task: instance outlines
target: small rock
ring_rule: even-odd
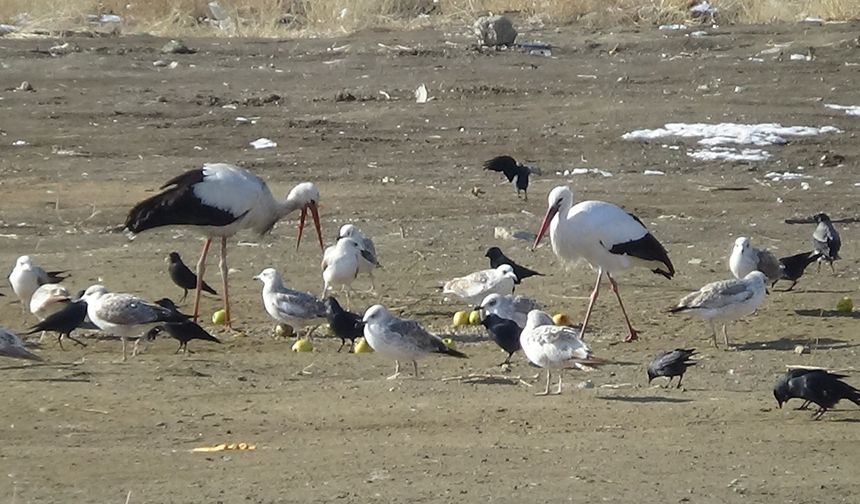
[[[493,47],[500,46],[508,46],[513,45],[517,36],[517,32],[514,28],[512,22],[506,17],[499,15],[493,16],[483,16],[478,18],[473,25],[473,31],[480,45]]]
[[[161,49],[161,53],[166,54],[192,54],[196,52],[195,50],[189,48],[185,43],[180,40],[173,39],[166,43]]]
[[[20,91],[33,92],[36,90],[33,87],[27,80],[21,82],[21,83],[16,89]]]

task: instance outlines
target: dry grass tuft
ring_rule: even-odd
[[[78,28],[88,23],[88,14],[116,14],[123,17],[123,32],[146,32],[164,35],[282,36],[287,34],[348,32],[377,26],[405,28],[435,22],[463,22],[482,12],[509,12],[553,23],[579,22],[592,27],[663,24],[689,21],[691,0],[218,0],[233,21],[224,30],[213,26],[207,0],[1,0],[0,5],[0,22],[23,25],[30,29],[61,29]],[[835,20],[860,19],[860,0],[712,0],[720,9],[718,21],[723,22],[762,23],[797,20],[812,16]]]

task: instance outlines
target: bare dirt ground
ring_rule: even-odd
[[[495,380],[469,384],[441,379],[471,373],[497,374],[502,355],[491,342],[474,340],[478,327],[458,332],[459,346],[471,359],[428,358],[421,379],[385,380],[394,364],[378,355],[335,353],[339,341],[317,338],[315,353],[290,353],[291,341],[274,340],[253,275],[269,265],[282,270],[289,286],[320,292],[319,251],[310,239],[295,252],[295,221],[283,221],[269,237],[240,236],[246,247],[231,243],[232,294],[241,337],[210,327],[224,345],[190,344],[197,353],[183,361],[173,341],[159,340],[127,364],[116,364],[121,345],[114,339],[87,337],[89,345],[61,351],[50,337],[37,350],[50,362],[36,366],[4,361],[0,424],[0,499],[4,502],[667,502],[856,502],[860,410],[850,403],[812,423],[808,413],[776,408],[770,388],[787,363],[847,369],[857,366],[858,316],[832,311],[841,295],[858,295],[857,224],[840,225],[845,243],[836,275],[812,268],[793,292],[772,291],[759,313],[729,328],[740,351],[713,350],[701,321],[662,313],[692,288],[729,276],[726,260],[735,236],[746,235],[782,256],[808,249],[813,225],[786,225],[783,219],[826,211],[836,218],[860,214],[857,120],[823,104],[857,105],[857,24],[720,27],[701,39],[655,29],[587,34],[572,27],[527,31],[520,40],[539,39],[556,45],[553,59],[513,52],[482,54],[457,33],[372,31],[330,40],[188,40],[196,55],[160,55],[164,40],[148,37],[0,40],[0,193],[3,199],[0,262],[10,267],[25,252],[48,268],[71,270],[70,286],[78,290],[100,280],[110,288],[155,298],[179,295],[166,276],[165,254],[177,249],[191,265],[199,252],[200,238],[180,230],[151,231],[132,241],[111,229],[121,224],[128,209],[174,175],[208,160],[240,163],[264,177],[279,196],[301,180],[315,180],[323,193],[324,234],[330,242],[343,222],[353,221],[375,237],[385,269],[378,273],[381,294],[354,297],[354,310],[380,301],[445,332],[459,303],[445,302],[434,289],[439,281],[485,267],[484,250],[494,244],[549,276],[527,280],[520,290],[579,320],[594,278],[587,266],[565,270],[546,245],[531,253],[526,242],[494,240],[495,225],[536,232],[549,188],[568,182],[582,198],[610,200],[638,214],[667,248],[679,272],[672,282],[642,270],[622,276],[621,286],[642,341],[623,345],[624,325],[608,289],[598,303],[592,340],[596,353],[616,362],[591,373],[569,371],[563,396],[534,398],[537,371],[518,356],[511,372],[535,387]],[[697,162],[684,154],[694,140],[625,142],[624,132],[678,121],[834,125],[844,133],[797,139],[771,150],[772,159],[757,163]],[[648,387],[643,367],[657,349],[698,347],[703,360],[687,375],[683,391]],[[482,161],[505,152],[540,165],[528,203],[514,198],[514,188],[479,167]],[[30,323],[7,286],[0,310],[3,325],[20,331]],[[242,440],[258,445],[254,452],[190,453],[192,447]],[[766,172],[799,171],[812,176],[805,191],[798,181],[771,182]],[[614,175],[559,176],[555,172],[582,167],[604,169]],[[424,82],[435,100],[418,106],[411,93]],[[43,52],[64,41],[81,50],[56,57]],[[263,136],[275,140],[278,148],[255,151],[247,143]],[[845,156],[841,166],[820,166],[824,154]],[[203,300],[206,317],[220,306],[216,297]],[[781,58],[758,53],[787,42]],[[817,339],[820,345],[804,356],[792,351]],[[814,46],[815,61],[790,60]],[[179,62],[175,69],[152,66],[159,59]],[[11,91],[26,79],[36,92]],[[343,89],[360,100],[335,101]],[[206,277],[217,285],[216,267]],[[594,389],[575,387],[591,379]]]

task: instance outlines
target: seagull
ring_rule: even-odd
[[[87,304],[88,308],[87,312],[90,320],[104,332],[121,338],[123,350],[122,362],[127,361],[127,339],[138,339],[146,335],[150,329],[165,322],[179,322],[186,320],[181,315],[155,304],[150,303],[134,295],[122,293],[111,293],[102,285],[97,284],[87,288],[82,298]],[[137,355],[137,341],[133,350],[132,356]]]
[[[520,329],[526,326],[528,312],[534,310],[541,310],[544,308],[542,304],[535,300],[524,296],[490,294],[483,299],[480,305],[476,309],[481,310],[483,314],[494,314],[503,319],[512,320]]]
[[[800,398],[817,405],[819,409],[814,413],[812,419],[819,420],[827,410],[832,409],[841,399],[846,399],[860,406],[860,391],[841,380],[844,375],[831,374],[824,370],[808,370],[808,372],[798,374],[795,370],[791,370],[778,380],[772,391],[780,409],[790,398]]]
[[[226,239],[245,229],[250,229],[260,235],[268,234],[279,220],[296,210],[301,209],[298,231],[297,250],[300,243],[307,212],[311,213],[322,250],[323,245],[318,212],[319,192],[312,182],[304,182],[295,186],[283,201],[276,200],[265,182],[250,171],[226,163],[204,164],[202,168],[188,171],[168,181],[160,188],[164,191],[135,205],[128,214],[125,225],[127,230],[134,234],[162,226],[191,226],[203,234],[205,239],[200,259],[196,267],[197,282],[192,320],[197,321],[206,257],[213,238],[220,238],[222,292],[226,315],[225,325],[232,329],[227,282]]]
[[[487,330],[490,336],[497,345],[508,354],[505,360],[499,366],[509,365],[513,354],[521,349],[520,338],[523,329],[515,321],[503,318],[493,313],[481,312],[485,314],[482,318],[481,323]]]
[[[373,269],[382,267],[378,259],[373,241],[368,237],[358,228],[351,224],[344,224],[339,231],[338,240],[346,238],[350,238],[356,241],[359,245],[361,250],[361,254],[359,258],[359,266],[358,270],[359,274],[363,273],[367,273],[371,282],[371,292],[375,292],[375,287],[373,275]]]
[[[821,254],[818,265],[819,272],[821,260],[828,262],[833,272],[835,273],[833,262],[841,258],[838,253],[841,247],[841,239],[839,233],[832,224],[828,215],[824,213],[814,215],[814,219],[818,224],[813,234],[812,241],[815,251]]]
[[[166,259],[169,265],[168,272],[171,279],[177,286],[183,289],[183,294],[180,300],[182,303],[186,298],[189,289],[196,289],[197,283],[197,275],[189,269],[182,260],[180,256],[177,252],[170,252]],[[216,296],[217,292],[205,282],[201,282],[201,290]]]
[[[65,271],[57,271],[47,272],[39,266],[34,264],[30,256],[24,255],[17,258],[16,264],[8,278],[13,290],[21,302],[25,311],[30,307],[30,301],[32,296],[39,286],[49,283],[60,283],[68,277]]]
[[[187,348],[188,341],[196,339],[222,344],[220,340],[209,333],[196,323],[190,320],[186,320],[181,322],[171,322],[158,325],[151,329],[147,334],[147,339],[152,340],[159,334],[164,333],[180,342],[179,346],[175,353],[182,352],[186,358],[189,352]]]
[[[18,336],[4,328],[0,327],[0,356],[37,361],[43,361],[43,358],[27,350],[23,342]]]
[[[509,183],[516,179],[517,196],[519,197],[521,190],[524,195],[524,200],[528,202],[527,192],[529,181],[529,176],[532,172],[531,167],[522,164],[518,162],[510,156],[504,155],[486,161],[483,165],[484,170],[503,172]]]
[[[345,310],[341,306],[334,297],[328,297],[323,300],[325,306],[326,316],[329,326],[334,335],[340,338],[342,343],[337,352],[340,352],[348,339],[351,343],[350,352],[351,352],[356,339],[363,335],[364,325],[361,315]]]
[[[316,325],[321,323],[326,316],[326,311],[323,303],[311,294],[290,289],[284,286],[282,276],[274,268],[267,268],[253,278],[259,280],[263,283],[262,295],[263,303],[267,313],[278,322],[288,324],[297,332],[304,327],[308,328],[307,337],[315,329]]]
[[[439,337],[428,332],[417,321],[398,318],[394,316],[382,305],[374,305],[367,309],[363,317],[365,340],[375,352],[383,356],[395,359],[395,373],[387,378],[391,380],[397,378],[400,374],[400,361],[412,361],[414,376],[418,378],[418,369],[417,360],[423,358],[432,353],[437,353],[460,358],[468,358],[465,354],[449,347]]]
[[[647,369],[648,383],[650,384],[654,378],[662,376],[670,378],[665,387],[668,388],[675,376],[680,377],[675,388],[680,388],[683,377],[688,367],[696,365],[695,361],[689,359],[695,353],[695,349],[676,349],[670,352],[666,351],[658,352],[649,364]]]
[[[484,256],[490,259],[490,268],[496,268],[503,264],[507,264],[511,266],[516,277],[517,277],[516,284],[520,284],[521,281],[532,276],[543,276],[543,274],[520,265],[508,257],[497,247],[490,247]]]
[[[558,186],[551,190],[548,196],[548,208],[532,248],[536,248],[549,228],[553,251],[562,261],[573,262],[584,259],[599,273],[583,322],[580,337],[584,337],[593,306],[598,296],[602,276],[606,276],[617,298],[629,330],[626,341],[635,341],[639,335],[631,325],[619,293],[614,275],[633,266],[645,267],[658,274],[670,279],[674,276],[675,270],[664,247],[648,230],[639,218],[611,203],[600,201],[584,201],[574,205],[574,194],[568,186]]]
[[[362,251],[359,244],[351,238],[345,238],[337,241],[335,245],[329,247],[325,250],[321,264],[324,287],[321,297],[326,296],[329,290],[339,286],[346,290],[347,304],[349,306],[349,293],[352,283],[358,275]]]
[[[443,293],[456,295],[474,307],[488,295],[494,293],[502,295],[512,294],[517,278],[514,274],[513,269],[510,265],[502,265],[496,268],[478,271],[463,277],[456,278],[445,283]]]
[[[86,347],[85,343],[71,336],[73,331],[83,326],[87,315],[87,303],[80,299],[68,302],[59,310],[47,316],[38,323],[21,334],[27,335],[47,331],[58,333],[58,343],[61,349],[64,350],[62,343],[64,337],[69,339],[81,346]]]
[[[687,312],[699,316],[707,322],[711,330],[713,345],[717,347],[715,323],[721,324],[727,348],[729,344],[726,327],[728,323],[754,313],[763,302],[766,292],[765,283],[767,279],[763,273],[758,271],[753,271],[741,279],[735,279],[713,282],[706,285],[697,291],[689,294],[680,300],[677,306],[670,309],[670,313]]]
[[[735,241],[729,260],[729,267],[734,277],[739,279],[744,277],[749,273],[753,271],[760,271],[765,274],[769,283],[774,283],[780,279],[781,275],[779,261],[771,252],[766,249],[760,249],[752,246],[749,238],[745,237],[738,237]]]
[[[779,259],[780,273],[780,278],[772,283],[772,288],[780,280],[788,280],[793,282],[786,291],[791,291],[801,277],[804,273],[809,264],[818,260],[821,256],[820,252],[811,251],[781,258]]]
[[[520,336],[520,342],[523,352],[530,362],[547,370],[547,378],[545,390],[534,395],[546,396],[550,395],[551,369],[559,369],[559,376],[557,388],[553,395],[559,395],[562,390],[562,368],[571,363],[575,364],[593,364],[601,361],[594,357],[590,348],[579,336],[580,332],[573,328],[565,326],[555,326],[548,313],[538,310],[532,310],[528,316],[528,321]]]
[[[70,294],[66,288],[60,284],[52,283],[42,285],[36,289],[30,299],[29,308],[30,312],[40,321],[45,319],[46,317],[63,309],[71,300]]]

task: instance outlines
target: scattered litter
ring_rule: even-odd
[[[828,186],[833,185],[834,182],[829,180],[828,180],[824,182],[824,185]]]
[[[191,49],[183,42],[181,40],[173,39],[163,45],[160,51],[164,54],[192,54],[196,52],[195,50]]]
[[[832,104],[825,104],[825,107],[829,109],[839,110],[843,110],[848,115],[860,116],[860,106],[847,106]]]
[[[813,57],[811,55],[807,54],[793,53],[795,54],[791,54],[789,59],[792,61],[812,61]]]
[[[215,25],[222,30],[232,30],[235,26],[231,17],[227,11],[216,1],[208,2],[208,7],[213,19]]]
[[[0,23],[0,36],[1,36],[18,31],[18,27],[12,25]]]
[[[708,149],[700,149],[686,153],[689,156],[700,161],[714,161],[718,160],[729,161],[764,161],[772,157],[768,152],[761,149],[740,149],[732,147],[726,147],[716,146]]]
[[[256,140],[251,142],[250,141],[250,145],[256,149],[261,149],[272,148],[277,147],[277,143],[267,138],[260,138]]]
[[[509,240],[518,239],[528,241],[532,241],[536,238],[536,234],[526,231],[520,230],[516,231],[512,231],[507,228],[499,226],[494,228],[494,239]]]
[[[234,103],[229,103],[231,104],[226,104],[221,107],[223,109],[235,110],[239,107]]]
[[[700,30],[699,31],[695,31],[690,33],[689,36],[691,37],[698,38],[703,37],[708,35],[708,32]]]
[[[540,42],[530,42],[526,43],[520,44],[517,46],[523,51],[530,55],[549,57],[553,56],[552,55],[552,49],[551,45],[546,43]]]
[[[787,172],[769,172],[765,174],[765,178],[775,181],[793,180],[810,179],[813,177],[808,175],[792,172],[785,171]]]
[[[415,91],[416,102],[420,104],[426,103],[434,99],[434,97],[428,97],[428,92],[426,86],[422,83]]]
[[[688,264],[694,265],[698,265],[702,264],[703,260],[699,258],[693,258],[688,261]]]
[[[169,63],[165,60],[157,60],[153,62],[153,66],[156,67],[166,67]]]
[[[256,450],[256,445],[242,442],[237,443],[222,443],[217,445],[200,447],[194,448],[189,451],[199,453],[205,453],[231,450],[244,451],[249,451]]]
[[[572,170],[565,170],[562,172],[556,172],[556,175],[571,176],[583,175],[590,174],[596,174],[600,175],[604,177],[613,177],[612,173],[607,171],[595,168],[575,168]]]
[[[594,388],[594,383],[590,380],[587,380],[580,382],[575,386],[579,389],[590,389]]]
[[[647,176],[661,176],[665,175],[665,172],[657,170],[651,170],[645,169],[647,170],[644,170],[643,174]]]
[[[393,177],[385,176],[381,179],[381,183],[384,185],[395,182],[395,178]]]
[[[688,28],[685,24],[666,24],[658,26],[658,30],[668,31],[685,30]]]
[[[390,94],[380,89],[379,94],[382,95],[386,100],[390,100],[391,98]]]
[[[103,14],[99,15],[87,15],[87,20],[92,23],[111,24],[118,24],[122,23],[122,19],[120,16],[113,14]]]
[[[808,349],[803,345],[796,345],[794,349],[794,353],[801,355],[808,352]]]
[[[27,141],[23,140],[17,140],[12,143],[13,146],[25,146],[30,144]]]
[[[235,118],[235,121],[240,124],[252,124],[252,125],[256,124],[260,117],[244,117],[240,116]]]
[[[473,32],[481,46],[492,47],[513,45],[517,36],[517,32],[509,18],[499,15],[493,16],[481,16],[473,23]]]
[[[33,92],[35,91],[34,87],[32,86],[30,82],[25,80],[26,81],[22,81],[20,85],[14,89],[18,91]]]
[[[177,61],[172,61],[168,66],[167,64],[167,68],[172,69],[178,68],[179,64]]]
[[[782,145],[787,143],[786,136],[812,136],[827,133],[842,133],[838,128],[831,126],[816,127],[798,126],[785,126],[775,123],[747,124],[731,123],[719,123],[715,124],[701,123],[668,123],[662,128],[636,130],[622,135],[622,139],[644,141],[668,137],[699,138],[698,144],[709,146],[728,144],[750,144],[759,146],[774,145]]]
[[[719,12],[719,8],[712,4],[707,1],[702,1],[694,5],[690,8],[690,12],[693,18],[701,16],[708,15],[712,16]]]
[[[814,17],[810,16],[805,18],[800,22],[811,23],[824,23],[823,19],[819,17]]]
[[[801,182],[801,189],[804,190],[808,190],[810,189],[810,185],[809,183],[804,181],[805,182]]]

